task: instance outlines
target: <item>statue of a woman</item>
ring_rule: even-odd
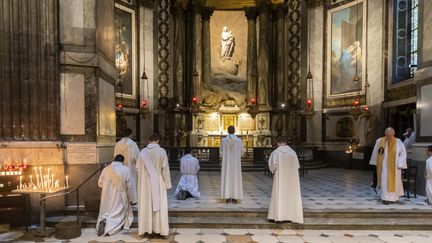
[[[235,41],[234,43],[234,35],[233,37],[231,30],[230,32],[226,26],[224,26],[222,31],[221,38],[221,51],[220,58],[224,59],[222,60],[231,59],[231,58],[233,54]]]

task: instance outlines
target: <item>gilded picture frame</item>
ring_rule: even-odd
[[[115,65],[122,81],[122,85],[121,89],[117,88],[116,92],[116,96],[126,98],[135,99],[136,95],[136,89],[137,75],[136,68],[137,64],[136,55],[136,29],[135,10],[134,10],[117,3],[115,5],[115,12],[114,17],[115,21]]]
[[[366,61],[365,57],[366,51],[366,32],[367,24],[366,14],[367,8],[366,0],[358,0],[328,10],[327,15],[326,61],[326,94],[327,98],[337,98],[362,95],[364,94],[364,86],[366,78]],[[356,82],[354,80],[355,73],[359,75],[360,80]]]

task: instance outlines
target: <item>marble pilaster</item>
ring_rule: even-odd
[[[276,19],[276,28],[275,32],[276,36],[276,46],[277,50],[275,53],[275,67],[274,71],[275,75],[275,83],[274,87],[276,96],[276,103],[279,104],[285,103],[286,98],[285,95],[285,89],[287,88],[285,84],[285,34],[284,21],[287,10],[287,6],[283,4],[275,5],[275,13],[274,15]]]
[[[182,7],[179,3],[173,3],[171,8],[171,12],[173,16],[174,22],[173,29],[174,33],[173,54],[174,77],[173,75],[175,89],[173,90],[174,94],[174,97],[176,97],[179,104],[184,104],[184,79],[185,75],[184,70],[185,65],[184,60],[185,51],[184,44],[185,39],[184,32],[185,34],[184,20],[185,22],[184,15],[184,11]]]
[[[194,21],[193,25],[194,27],[193,31],[194,41],[194,63],[192,68],[193,86],[193,90],[192,97],[197,97],[200,102],[201,100],[201,94],[202,72],[202,17],[201,12],[202,8],[202,4],[198,1],[194,4]]]
[[[258,70],[258,75],[259,105],[267,107],[269,106],[269,99],[268,94],[270,77],[269,66],[269,61],[270,49],[271,35],[267,34],[271,32],[272,27],[271,22],[270,2],[267,0],[257,0],[257,5],[259,13],[259,33],[258,58],[257,62]]]
[[[257,9],[254,7],[250,7],[245,9],[245,14],[247,18],[248,24],[248,28],[247,51],[247,101],[249,102],[252,97],[257,99],[256,94],[257,88],[255,82],[256,77],[257,73],[257,36],[256,25]]]
[[[210,18],[213,13],[214,9],[208,7],[204,7],[202,10],[202,81],[205,87],[206,84],[210,84],[211,80],[211,53],[210,32]]]

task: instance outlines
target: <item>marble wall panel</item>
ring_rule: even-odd
[[[428,84],[421,87],[421,100],[418,105],[417,107],[420,111],[420,136],[432,136],[432,125],[431,127],[430,123],[432,120],[432,84]]]
[[[98,94],[98,134],[101,135],[111,136],[115,136],[116,128],[115,100],[114,91],[114,86],[103,79],[99,77]]]
[[[429,23],[432,23],[432,1],[422,1],[422,4],[419,6],[423,6],[422,15],[423,19],[421,20],[423,24],[422,25],[423,29],[421,30],[422,32],[422,38],[421,40],[419,39],[421,42],[421,53],[418,53],[421,55],[420,62],[421,60],[420,66],[421,68],[426,67],[423,65],[427,64],[427,66],[431,66],[432,64],[432,42],[430,41],[432,38],[432,25]]]
[[[59,4],[60,6],[60,15],[59,13],[60,21],[60,42],[63,44],[67,44],[84,45],[84,18],[83,11],[84,7],[83,4],[83,0],[60,0]]]
[[[78,135],[85,135],[85,107],[84,76],[83,74],[67,73],[62,73],[60,77],[61,87],[60,99],[61,107],[61,134]]]
[[[324,17],[323,15],[324,11],[322,6],[309,9],[309,19],[308,28],[310,28],[310,55],[309,60],[311,68],[311,72],[313,76],[313,82],[314,94],[313,92],[315,115],[311,119],[307,121],[307,143],[320,143],[322,140],[322,119],[323,77],[323,45],[323,41],[324,32],[323,34],[324,24]]]

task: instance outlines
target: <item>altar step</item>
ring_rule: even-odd
[[[311,170],[324,168],[328,167],[328,163],[320,160],[312,160],[308,161],[303,161],[305,170]],[[242,171],[246,171],[250,172],[255,171],[262,172],[267,165],[264,163],[242,163]],[[216,163],[207,162],[203,162],[201,163],[200,164],[200,170],[203,171],[221,171],[221,165],[220,165]],[[176,162],[176,163],[171,162],[170,165],[170,169],[173,170],[177,170],[177,172],[180,168],[180,163]]]
[[[274,223],[267,220],[267,211],[170,211],[169,216],[170,228],[220,228],[275,229],[291,229],[332,230],[432,230],[432,212],[428,211],[377,211],[365,210],[363,211],[308,211],[304,213],[304,224],[286,223]],[[96,212],[82,214],[81,218],[82,228],[95,228],[97,216]],[[76,220],[77,217],[70,215],[50,217],[47,218],[47,225],[52,226],[57,223]],[[135,210],[135,217],[132,227],[137,227],[137,219]]]

